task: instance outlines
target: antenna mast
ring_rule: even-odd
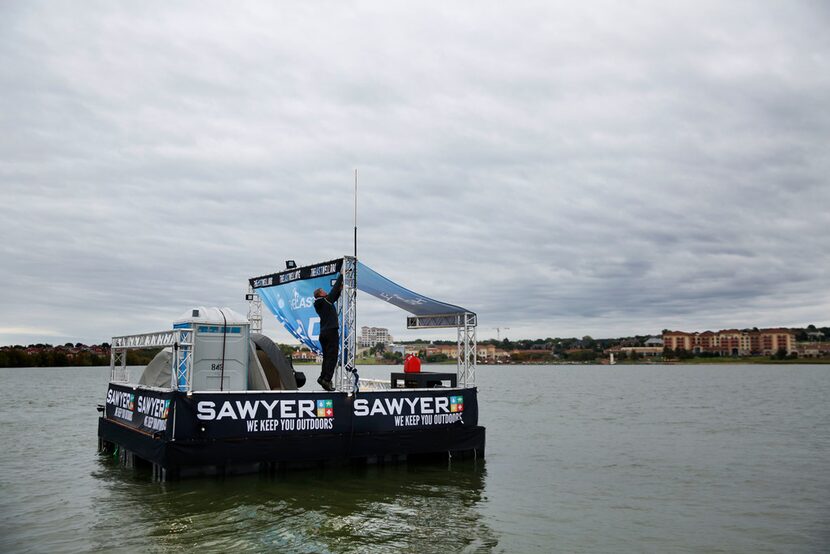
[[[357,258],[357,197],[358,175],[358,171],[356,168],[354,171],[354,228],[354,257]]]
[[[359,378],[355,362],[356,346],[355,330],[356,326],[357,269],[357,198],[358,170],[354,169],[354,257],[344,256],[341,276],[344,280],[345,290],[344,298],[340,298],[341,308],[340,314],[342,325],[342,332],[340,336],[340,346],[339,363],[336,370],[337,389],[342,390],[351,389],[350,396],[359,391]]]

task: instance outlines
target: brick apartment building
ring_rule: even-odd
[[[776,328],[744,331],[735,329],[722,330],[717,332],[708,331],[690,333],[679,331],[668,331],[663,334],[664,348],[675,350],[682,349],[696,354],[705,353],[713,353],[723,356],[772,355],[783,349],[789,354],[795,351],[795,336],[793,332],[787,329]]]

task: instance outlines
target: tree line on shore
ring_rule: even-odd
[[[110,346],[107,342],[99,345],[86,345],[79,343],[67,343],[63,345],[39,344],[31,344],[27,346],[17,345],[0,347],[0,367],[70,367],[106,366],[110,364]],[[127,350],[126,365],[146,365],[159,352],[161,348],[149,349]]]
[[[507,338],[478,340],[479,345],[491,345],[498,349],[511,353],[510,361],[516,363],[527,363],[557,360],[572,362],[591,362],[603,357],[606,349],[616,346],[641,346],[654,335],[638,335],[617,338],[595,339],[587,335],[582,337],[522,339],[512,341]],[[104,366],[110,364],[110,346],[107,342],[99,345],[85,345],[81,343],[68,343],[56,345],[38,343],[26,346],[18,345],[0,347],[0,367],[55,367],[78,366]],[[406,345],[423,346],[421,358],[428,363],[437,363],[448,359],[448,355],[440,353],[427,354],[427,347],[431,345],[454,345],[457,341],[445,340],[419,340],[405,341]],[[816,340],[814,336],[818,333],[821,341],[830,341],[830,327],[818,327],[810,325],[803,328],[792,328],[796,341]],[[146,365],[160,350],[160,348],[127,350],[127,365]],[[711,353],[696,354],[680,350],[676,351],[665,349],[662,358],[684,360],[696,357],[714,357]],[[402,355],[398,352],[385,352],[376,347],[370,354],[377,354],[379,350],[384,360],[390,363],[401,363]],[[298,345],[278,344],[282,351],[289,357],[302,347]],[[789,357],[786,352],[773,353],[772,359],[783,359]],[[636,361],[640,356],[634,353],[617,357],[621,361],[627,357]]]

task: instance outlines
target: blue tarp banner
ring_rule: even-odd
[[[437,315],[445,315],[468,312],[469,310],[453,305],[438,301],[414,292],[397,284],[358,261],[357,268],[357,289],[398,307],[414,315],[422,316]]]
[[[319,341],[319,318],[314,308],[314,291],[318,288],[324,289],[327,293],[331,290],[333,281],[338,277],[342,264],[342,259],[313,266],[309,266],[249,280],[264,303],[282,325],[300,342],[318,354],[322,353]]]

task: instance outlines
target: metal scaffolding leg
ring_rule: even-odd
[[[245,296],[249,303],[248,316],[251,334],[252,333],[262,334],[262,301],[260,297],[249,284],[248,292]]]
[[[117,348],[111,346],[111,362],[110,366],[111,372],[110,380],[113,382],[128,382],[126,366],[126,350]]]
[[[335,376],[335,385],[338,390],[356,391],[357,379],[355,363],[356,347],[356,298],[357,294],[356,281],[357,259],[348,255],[344,260],[342,269],[344,285],[344,289],[341,295],[340,313],[341,317],[339,361]]]
[[[475,386],[477,357],[476,330],[477,321],[476,314],[467,312],[458,316],[458,339],[457,362],[457,379],[460,387]]]

